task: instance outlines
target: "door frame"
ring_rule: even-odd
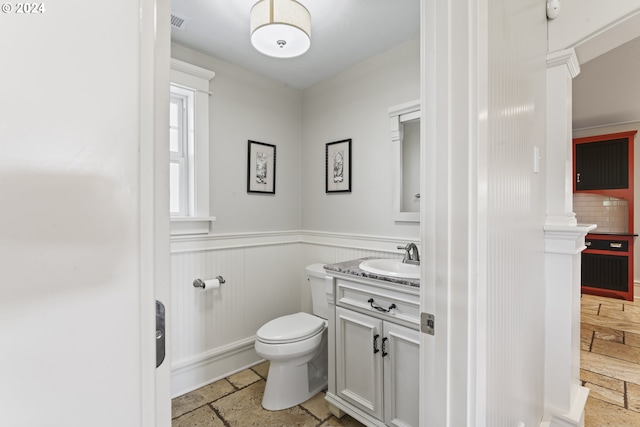
[[[422,259],[420,304],[421,312],[435,315],[434,335],[420,333],[420,426],[480,426],[485,404],[483,391],[486,387],[484,335],[486,327],[486,308],[483,303],[486,290],[486,254],[481,249],[486,241],[486,206],[479,193],[486,183],[487,120],[481,113],[487,109],[488,47],[488,0],[473,2],[451,2],[447,0],[421,0],[421,56],[420,60],[421,92],[421,179],[421,204],[420,211]]]
[[[170,258],[168,194],[168,124],[170,52],[170,0],[140,0],[139,134],[140,140],[139,210],[140,304],[141,377],[142,397],[141,403],[142,427],[169,427],[171,423],[170,373],[171,362],[169,348],[170,336],[166,337],[166,350],[164,362],[156,369],[156,316],[155,301],[159,300],[165,305],[166,325],[170,325]]]

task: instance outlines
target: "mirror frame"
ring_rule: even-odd
[[[402,154],[403,128],[402,123],[419,117],[421,113],[420,98],[412,101],[391,107],[388,110],[390,118],[391,141],[393,148],[393,156],[392,161],[394,172],[394,182],[393,201],[394,221],[399,222],[420,222],[420,212],[405,212],[401,211],[403,190],[403,158]]]

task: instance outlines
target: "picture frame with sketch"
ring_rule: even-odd
[[[254,193],[275,194],[276,188],[276,145],[249,140],[248,145],[247,180],[247,193]]]
[[[340,193],[351,192],[351,138],[334,142],[327,143],[325,149],[325,168],[326,182],[325,189],[326,193]]]

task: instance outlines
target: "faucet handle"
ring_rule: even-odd
[[[405,245],[399,245],[397,248],[404,251],[404,254],[402,262],[405,263],[411,259],[410,249],[409,244]]]
[[[401,249],[405,251],[404,257],[403,259],[403,263],[418,264],[420,263],[420,258],[417,246],[412,241],[404,246],[398,246],[398,249]]]

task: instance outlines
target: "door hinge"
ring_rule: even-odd
[[[435,316],[432,314],[422,312],[420,318],[421,322],[421,332],[431,335],[434,335],[435,323]]]

